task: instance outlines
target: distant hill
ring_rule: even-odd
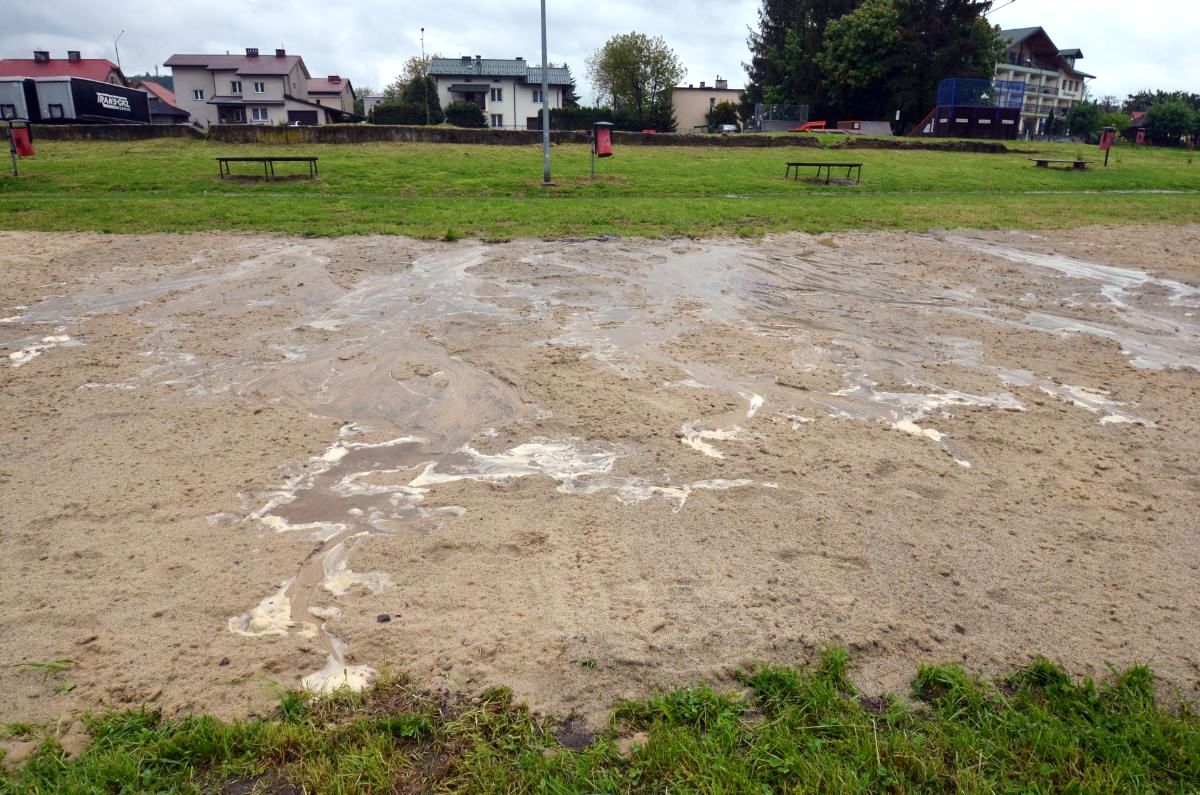
[[[145,74],[138,74],[126,75],[127,79],[131,82],[138,80],[157,83],[165,87],[169,90],[174,91],[173,84],[173,77],[170,75],[155,75],[147,73]]]

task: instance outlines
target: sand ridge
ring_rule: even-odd
[[[4,409],[1,548],[7,571],[0,625],[9,663],[70,658],[70,692],[55,693],[33,668],[0,667],[0,720],[49,720],[83,708],[140,705],[241,716],[270,706],[274,685],[366,683],[377,670],[405,671],[430,686],[469,691],[504,683],[536,709],[598,721],[617,699],[704,680],[722,682],[748,661],[803,662],[830,641],[848,646],[867,690],[904,689],[916,661],[957,660],[985,674],[1048,653],[1079,674],[1148,660],[1169,686],[1200,694],[1196,525],[1200,272],[1194,258],[1200,227],[1025,233],[782,235],[759,240],[621,240],[432,243],[380,237],[315,240],[227,234],[131,236],[0,233],[0,398]]]

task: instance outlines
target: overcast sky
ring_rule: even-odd
[[[33,49],[49,49],[59,58],[69,49],[81,49],[86,57],[114,57],[113,39],[125,28],[119,44],[121,63],[126,73],[151,71],[173,53],[225,53],[256,46],[265,51],[281,46],[303,57],[312,75],[346,75],[358,86],[382,87],[392,80],[407,57],[420,53],[420,27],[425,27],[425,50],[452,57],[462,55],[540,60],[539,7],[538,2],[377,0],[131,0],[110,4],[84,0],[7,0],[0,37],[0,56],[29,57]],[[1086,57],[1078,67],[1097,76],[1091,87],[1093,96],[1124,95],[1145,87],[1200,92],[1200,49],[1197,45],[1197,7],[1182,0],[1059,0],[1047,1],[1019,0],[1003,9],[999,1],[989,19],[1003,27],[1043,26],[1060,48],[1079,47]],[[735,88],[745,84],[746,27],[755,23],[759,0],[548,0],[550,62],[569,64],[585,99],[592,94],[584,73],[585,58],[614,34],[634,31],[663,36],[689,69],[685,83],[711,82],[720,74]]]

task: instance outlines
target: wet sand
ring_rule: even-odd
[[[728,686],[741,664],[807,662],[829,642],[846,645],[866,691],[904,691],[918,661],[956,661],[989,675],[1045,653],[1080,675],[1147,661],[1169,688],[1200,696],[1200,525],[1194,511],[1200,491],[1200,227],[1121,228],[1045,233],[779,235],[760,241],[530,241],[446,244],[377,237],[318,240],[220,234],[133,236],[0,232],[0,405],[2,409],[0,721],[67,721],[78,710],[142,705],[239,717],[269,710],[278,684],[318,689],[364,685],[381,671],[405,672],[427,686],[467,692],[505,684],[535,710],[599,722],[616,700],[702,680]],[[54,678],[18,663],[66,658],[74,664]]]

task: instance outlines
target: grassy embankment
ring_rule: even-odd
[[[914,682],[915,704],[857,695],[846,676],[846,654],[832,650],[815,669],[764,668],[744,675],[742,695],[721,694],[705,687],[619,705],[606,732],[591,738],[571,726],[550,726],[512,704],[507,692],[493,690],[474,700],[456,701],[417,692],[395,679],[366,694],[348,694],[317,701],[292,693],[284,695],[276,717],[232,724],[201,716],[170,721],[152,712],[127,712],[88,719],[95,743],[72,762],[50,740],[18,774],[0,774],[0,792],[422,792],[426,791],[575,793],[682,792],[737,793],[828,792],[996,792],[1179,793],[1200,791],[1200,720],[1194,712],[1156,707],[1152,676],[1146,668],[1131,668],[1103,684],[1077,683],[1052,664],[1040,660],[992,687],[951,666],[921,668]],[[33,737],[32,727],[9,727]]]
[[[22,176],[0,175],[0,229],[178,232],[201,230],[255,230],[324,236],[375,233],[503,239],[523,236],[756,234],[793,230],[816,232],[861,229],[925,230],[938,227],[1057,228],[1099,223],[1200,221],[1200,165],[1188,151],[1146,147],[1115,150],[1110,167],[1081,171],[1035,169],[1025,153],[981,154],[917,151],[620,146],[615,158],[600,162],[598,180],[588,179],[588,148],[574,144],[554,148],[554,188],[541,187],[541,148],[420,144],[245,146],[178,140],[140,142],[37,142],[38,157],[21,163]],[[217,179],[215,155],[251,153],[313,154],[320,157],[321,179],[271,182]],[[847,159],[864,162],[862,186],[832,185],[783,179],[786,160]],[[1061,157],[1101,158],[1094,146],[1019,144]],[[246,163],[238,170],[253,175],[258,167]]]

